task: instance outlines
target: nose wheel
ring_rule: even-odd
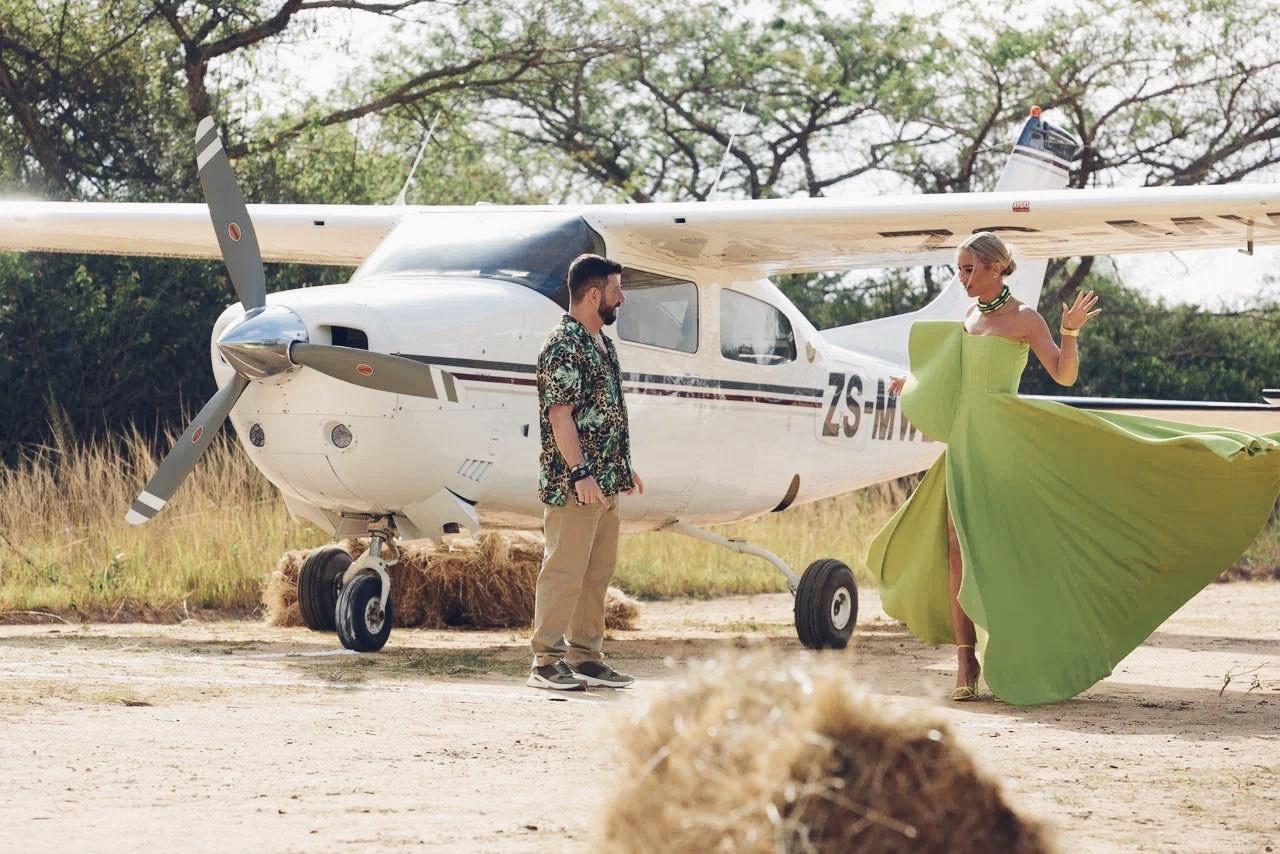
[[[338,597],[335,610],[337,632],[344,647],[357,652],[374,652],[380,650],[388,640],[392,625],[391,599],[382,602],[382,582],[376,573],[367,570],[344,585]]]
[[[397,562],[384,560],[381,554],[384,543],[391,542],[396,534],[389,517],[371,520],[369,548],[354,561],[344,550],[336,547],[321,548],[309,555],[299,575],[298,588],[300,609],[307,625],[314,630],[336,630],[343,647],[358,652],[376,652],[383,648],[389,637],[393,623],[390,578],[386,568]]]

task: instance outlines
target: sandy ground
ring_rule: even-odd
[[[396,631],[383,653],[359,656],[341,651],[334,636],[245,622],[168,625],[0,626],[0,763],[6,786],[0,805],[0,850],[325,851],[426,847],[433,851],[576,852],[593,850],[594,829],[617,767],[611,748],[625,733],[624,719],[664,691],[688,661],[759,643],[798,656],[787,595],[644,604],[640,630],[614,633],[607,646],[612,662],[641,678],[635,689],[559,696],[522,687],[528,661],[522,632]],[[1173,617],[1106,680],[1073,701],[1026,710],[990,701],[959,705],[944,701],[953,679],[954,653],[924,646],[884,616],[874,591],[863,591],[856,644],[846,653],[850,675],[876,692],[941,713],[1002,784],[1015,808],[1049,820],[1064,851],[1280,852],[1280,583],[1212,585]]]

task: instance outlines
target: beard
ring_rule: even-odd
[[[604,325],[608,326],[614,324],[617,318],[617,306],[606,306],[602,304],[598,307],[598,313]]]

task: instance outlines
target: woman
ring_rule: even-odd
[[[1280,490],[1279,438],[1070,407],[1049,401],[1018,398],[1016,390],[1030,350],[1059,384],[1071,385],[1078,374],[1078,336],[1088,320],[1100,313],[1097,296],[1087,291],[1063,308],[1059,348],[1039,312],[1011,297],[1003,279],[1016,268],[1008,249],[996,234],[975,233],[957,251],[959,278],[976,302],[962,322],[916,322],[909,345],[912,373],[900,398],[903,414],[929,437],[947,442],[947,450],[869,547],[868,566],[877,574],[886,611],[928,642],[957,644],[956,701],[979,697],[980,673],[996,696],[1013,703],[1032,704],[1066,699],[1090,687],[1242,552],[1265,523]]]

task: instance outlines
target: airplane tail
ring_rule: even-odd
[[[1079,143],[1069,134],[1043,121],[1038,107],[1033,107],[995,188],[995,192],[1014,192],[1025,190],[1061,189],[1066,186],[1070,165],[1078,155]],[[954,274],[937,297],[919,310],[825,330],[821,334],[830,343],[896,364],[907,363],[907,331],[916,320],[960,320],[972,301]],[[1004,235],[1013,248],[1018,270],[1006,280],[1015,297],[1026,304],[1037,305],[1047,269],[1047,259],[1018,259],[1016,249],[1016,228],[1009,228]]]

